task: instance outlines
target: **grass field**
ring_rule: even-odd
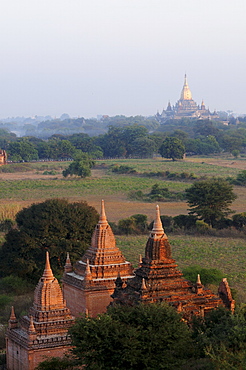
[[[154,207],[153,203],[131,201],[128,196],[131,191],[142,190],[144,194],[149,192],[152,186],[156,183],[163,187],[168,187],[171,191],[181,192],[191,185],[191,182],[171,181],[157,177],[152,178],[130,175],[118,175],[109,171],[109,166],[114,163],[128,165],[134,168],[140,173],[147,172],[167,171],[180,173],[185,172],[192,173],[197,176],[235,176],[241,169],[246,168],[246,160],[230,160],[217,157],[213,158],[192,158],[182,161],[173,161],[160,158],[148,159],[129,159],[105,160],[97,161],[97,166],[92,171],[92,177],[84,179],[74,178],[64,179],[61,174],[63,169],[68,166],[68,162],[40,162],[18,164],[17,168],[28,167],[27,172],[0,173],[1,184],[0,191],[0,213],[2,205],[13,203],[16,209],[50,198],[66,198],[71,201],[86,200],[93,206],[99,210],[101,198],[105,200],[108,217],[110,221],[117,221],[121,218],[128,217],[133,214],[142,213],[148,216],[149,221],[153,219]],[[174,216],[187,213],[187,203],[182,201],[160,203],[162,214]],[[244,187],[238,187],[234,189],[238,196],[232,207],[238,213],[246,210],[246,192]],[[56,175],[43,175],[46,170],[54,170]]]
[[[223,272],[231,287],[237,289],[237,301],[246,303],[246,291],[245,287],[246,277],[246,267],[245,263],[246,259],[246,240],[244,239],[221,238],[215,237],[199,237],[183,235],[172,235],[168,237],[172,248],[172,256],[177,262],[181,270],[186,267],[193,265],[197,265],[206,268],[216,268]],[[148,236],[117,236],[117,244],[127,259],[137,267],[139,258],[139,254],[144,255],[145,246]]]

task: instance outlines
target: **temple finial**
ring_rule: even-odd
[[[142,278],[141,290],[147,290],[146,283],[144,278]]]
[[[197,275],[197,280],[196,284],[200,284],[201,286],[201,283],[200,274]]]
[[[99,224],[103,224],[107,223],[107,220],[105,212],[104,200],[102,200],[101,203],[101,211],[99,220]]]
[[[139,267],[141,267],[142,261],[142,256],[143,255],[139,254]]]
[[[50,266],[49,256],[49,252],[47,250],[46,255],[46,260],[45,269],[42,277],[46,279],[54,279],[54,276]]]
[[[12,305],[11,310],[10,320],[16,320],[15,312],[14,311],[14,305],[13,307]]]
[[[85,280],[92,280],[92,276],[91,271],[89,264],[89,259],[87,259],[86,267],[85,272]]]
[[[18,320],[16,318],[14,310],[14,308],[12,305],[11,309],[11,313],[10,318],[8,322],[8,326],[10,330],[11,329],[17,328],[18,324]]]
[[[30,322],[28,331],[30,332],[28,333],[35,333],[36,332],[33,320],[33,316],[31,314],[30,318]]]
[[[158,204],[156,207],[156,213],[155,220],[153,226],[152,232],[155,234],[159,235],[160,234],[164,234],[164,230],[162,224],[160,216],[160,212]]]
[[[71,272],[73,270],[72,265],[70,259],[69,252],[67,252],[67,256],[66,261],[64,268],[65,272],[68,273],[66,272]]]

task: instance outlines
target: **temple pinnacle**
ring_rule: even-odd
[[[197,277],[197,284],[201,284],[200,274],[198,274]]]
[[[13,307],[12,305],[11,310],[10,320],[15,321],[16,319],[15,313],[14,310],[14,305]]]
[[[49,256],[49,252],[47,250],[46,255],[46,260],[45,269],[42,277],[49,280],[54,279],[54,276],[50,266]]]
[[[99,224],[107,224],[107,220],[105,212],[104,201],[103,199],[101,202],[101,211],[99,220]]]
[[[162,224],[160,216],[159,206],[157,204],[156,209],[156,215],[155,220],[153,226],[152,233],[159,235],[160,234],[164,234],[164,230]]]
[[[35,333],[35,328],[33,320],[33,316],[31,314],[30,318],[29,331],[28,329],[29,333]]]

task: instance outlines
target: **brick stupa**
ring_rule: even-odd
[[[233,310],[234,306],[234,302],[230,296],[229,286],[223,289],[224,296],[224,300],[212,293],[209,289],[205,289],[201,282],[199,274],[196,285],[184,279],[181,272],[177,269],[177,265],[175,261],[171,256],[171,248],[167,236],[164,231],[160,217],[159,208],[157,205],[154,224],[145,248],[145,258],[142,259],[140,266],[135,272],[135,277],[128,280],[125,287],[121,279],[117,279],[115,291],[112,296],[114,299],[114,304],[131,305],[135,305],[141,302],[147,303],[160,302],[166,302],[176,308],[188,321],[192,315],[199,315],[203,316],[206,312],[219,306],[224,305],[227,301],[227,307]]]
[[[48,251],[47,253],[45,269],[43,275],[40,279],[35,289],[33,306],[29,309],[29,315],[21,318],[19,325],[15,315],[13,307],[6,336],[6,348],[7,370],[34,370],[39,363],[45,360],[46,357],[62,357],[71,347],[71,342],[67,332],[69,328],[74,322],[74,318],[71,314],[64,301],[61,289],[57,280],[54,276],[50,267]]]
[[[77,317],[81,313],[86,313],[93,317],[100,313],[105,312],[107,307],[112,300],[111,296],[114,291],[116,278],[120,275],[123,281],[133,277],[133,269],[131,264],[127,262],[116,244],[115,238],[111,228],[107,220],[104,207],[104,201],[101,202],[101,212],[98,224],[97,224],[92,237],[91,245],[80,260],[72,267],[68,256],[63,277],[63,291],[67,304],[70,309],[72,314]]]

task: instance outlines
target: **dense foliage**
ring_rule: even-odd
[[[32,205],[20,211],[16,217],[17,228],[12,228],[6,235],[6,240],[0,252],[0,263],[1,275],[4,276],[12,274],[35,281],[39,279],[42,274],[45,262],[45,251],[49,250],[53,272],[56,274],[61,274],[65,261],[67,252],[69,252],[72,260],[78,260],[90,243],[93,230],[98,219],[98,214],[96,210],[85,202],[70,203],[62,199],[51,199],[44,202]]]
[[[236,198],[236,196],[233,192],[233,187],[228,182],[223,179],[219,178],[213,178],[209,180],[199,181],[195,182],[190,188],[186,189],[186,196],[190,210],[189,214],[197,214],[200,218],[213,227],[219,221],[232,212],[229,207]]]
[[[207,313],[204,318],[194,316],[192,325],[188,326],[185,322],[180,319],[180,315],[172,308],[162,304],[151,304],[132,307],[111,307],[106,314],[100,315],[96,318],[84,317],[79,318],[71,329],[71,334],[73,347],[72,352],[69,356],[63,359],[53,359],[47,360],[38,366],[38,370],[52,370],[55,365],[60,369],[78,369],[81,365],[87,369],[115,370],[124,369],[189,369],[193,370],[198,369],[245,369],[246,363],[246,312],[244,306],[240,307],[234,315],[228,310],[222,307]]]
[[[228,126],[219,121],[183,119],[179,120],[169,120],[160,123],[154,117],[148,118],[140,116],[132,117],[117,116],[113,117],[104,117],[100,120],[79,118],[78,119],[48,120],[39,123],[35,126],[30,124],[18,129],[19,123],[0,123],[0,148],[7,149],[9,160],[16,161],[24,161],[48,159],[73,159],[77,149],[87,153],[93,158],[111,158],[124,157],[129,158],[133,157],[142,158],[151,157],[159,151],[164,158],[182,158],[184,151],[189,155],[209,155],[224,152],[230,152],[235,158],[246,153],[246,126],[245,119],[235,120],[231,119]],[[19,137],[9,131],[18,132]]]

